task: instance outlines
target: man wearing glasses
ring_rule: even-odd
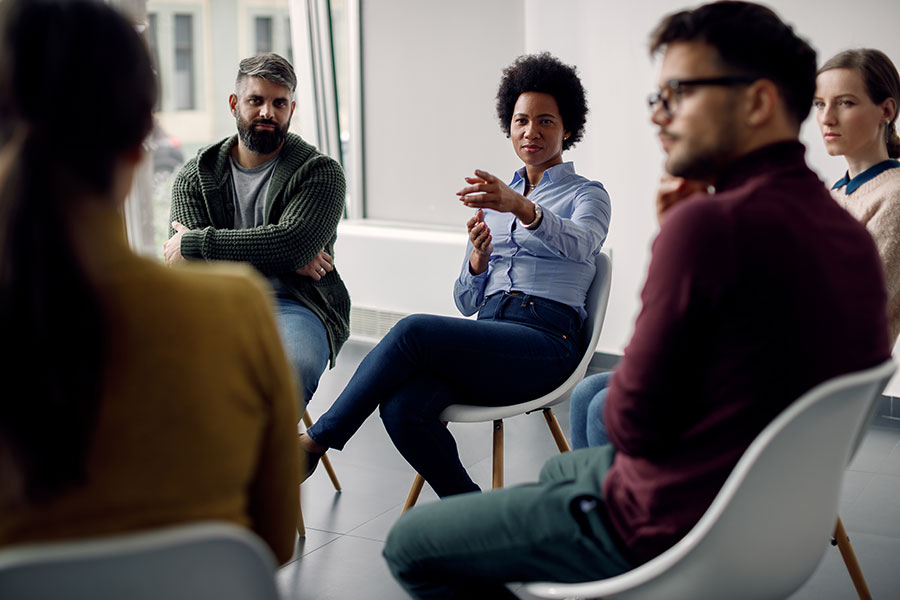
[[[412,510],[397,523],[387,541],[385,555],[397,580],[416,598],[514,598],[503,582],[544,580],[578,582],[614,576],[647,561],[671,547],[695,525],[752,439],[784,408],[808,389],[831,377],[880,363],[890,355],[885,314],[885,292],[877,252],[866,231],[832,201],[824,185],[806,165],[798,132],[811,107],[816,66],[815,52],[769,9],[745,2],[720,2],[666,16],[652,36],[651,51],[663,53],[658,92],[650,97],[651,116],[667,159],[657,204],[661,227],[655,242],[634,334],[610,383],[603,419],[611,443],[560,455],[546,462],[537,485],[455,497]]]

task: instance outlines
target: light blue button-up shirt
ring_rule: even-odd
[[[514,290],[561,302],[574,308],[583,319],[587,316],[584,307],[587,291],[595,273],[594,260],[606,238],[611,216],[610,198],[602,184],[576,174],[572,162],[567,162],[552,167],[544,172],[538,186],[527,197],[541,206],[543,217],[539,227],[532,231],[525,228],[512,214],[485,210],[485,221],[491,230],[493,249],[487,270],[479,275],[472,275],[469,269],[469,256],[473,248],[469,241],[461,273],[454,286],[455,303],[462,314],[467,316],[476,313],[485,298],[495,293]],[[524,167],[515,173],[509,185],[515,192],[524,193],[526,180]]]

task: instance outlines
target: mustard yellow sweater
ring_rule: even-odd
[[[845,194],[845,187],[838,190],[832,190],[832,194],[836,201],[864,224],[873,237],[884,265],[888,302],[888,317],[890,328],[891,342],[895,342],[900,332],[900,168],[891,168],[864,183],[850,195]]]
[[[134,255],[128,247],[114,211],[93,210],[85,225],[94,232],[89,270],[104,299],[109,325],[109,360],[94,441],[87,458],[87,483],[40,507],[26,507],[9,479],[0,486],[0,545],[134,530],[198,519],[226,520],[251,528],[267,542],[282,563],[292,556],[299,497],[299,458],[297,441],[298,393],[280,343],[264,281],[249,267],[236,265],[191,265],[172,269]]]

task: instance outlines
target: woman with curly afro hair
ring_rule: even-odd
[[[546,394],[568,377],[579,361],[586,344],[582,330],[587,290],[595,273],[595,259],[605,239],[610,219],[610,200],[602,185],[576,174],[572,164],[562,162],[562,152],[581,138],[587,111],[584,90],[574,69],[548,54],[522,56],[504,71],[498,94],[498,116],[523,164],[508,185],[486,171],[476,170],[457,194],[464,205],[477,210],[467,224],[469,240],[464,262],[453,292],[459,312],[467,316],[477,313],[477,320],[415,314],[400,321],[362,362],[347,387],[332,406],[300,440],[313,460],[328,448],[342,448],[367,417],[378,408],[387,431],[400,452],[441,497],[479,490],[460,462],[453,437],[439,418],[446,406],[459,403],[495,406],[514,404]]]

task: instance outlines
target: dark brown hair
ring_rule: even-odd
[[[651,54],[674,42],[700,42],[712,46],[717,52],[724,66],[732,70],[732,74],[768,79],[775,84],[798,128],[809,114],[815,90],[816,54],[809,44],[801,38],[770,9],[750,2],[724,1],[703,5],[695,9],[676,12],[665,17],[651,35],[650,46]]]
[[[0,5],[0,205],[0,336],[7,351],[1,370],[4,389],[0,397],[0,453],[11,459],[23,481],[25,500],[36,504],[84,481],[84,461],[91,439],[103,385],[107,332],[102,303],[72,248],[69,218],[73,204],[111,192],[118,159],[139,147],[151,128],[156,86],[146,46],[129,22],[105,3],[88,0],[4,0]]]

